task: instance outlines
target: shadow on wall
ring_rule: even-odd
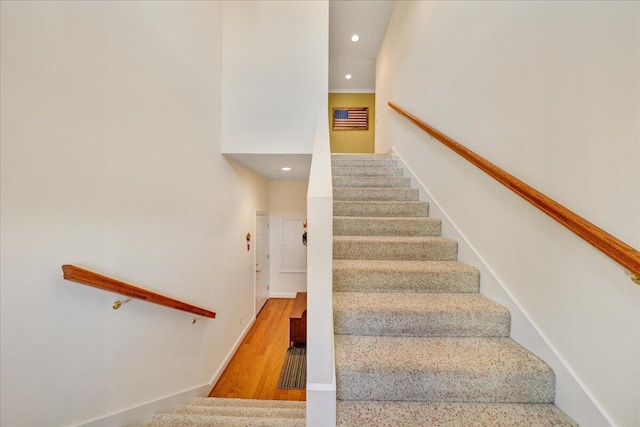
[[[375,93],[329,93],[330,142],[332,153],[374,153],[375,149]],[[333,130],[333,108],[355,108],[363,107],[368,108],[368,129]]]

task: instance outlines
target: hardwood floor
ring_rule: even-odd
[[[210,397],[244,398],[249,399],[282,400],[306,400],[306,390],[281,390],[276,387],[289,342],[289,315],[293,306],[293,299],[272,299],[268,300],[252,327],[219,380],[210,393]]]

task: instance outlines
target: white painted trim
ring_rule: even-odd
[[[244,339],[255,322],[257,316],[253,316],[245,328],[232,347],[219,367],[208,382],[211,386],[211,388],[215,385],[220,378],[222,374],[231,360],[233,356]]]
[[[196,397],[207,395],[210,390],[210,384],[207,383],[200,386],[139,405],[102,417],[80,424],[79,427],[108,427],[124,425],[131,426],[142,425],[148,417],[155,413],[169,410],[180,404],[188,401]]]
[[[322,390],[316,389],[310,389],[308,383],[307,390],[306,427],[335,427],[337,418],[336,409],[336,397],[335,384],[333,389]],[[321,386],[323,384],[316,384],[317,386]]]
[[[333,341],[332,346],[332,353],[333,357],[332,364],[333,368],[332,383],[308,383],[306,388],[307,404],[306,423],[307,427],[331,427],[336,426],[337,421],[336,396],[337,389],[336,384],[335,361],[335,346]]]
[[[457,239],[459,244],[464,243],[471,251],[485,270],[491,275],[490,279],[496,282],[511,301],[510,302],[517,308],[524,318],[537,334],[560,364],[590,401],[589,403],[595,407],[606,421],[612,426],[616,425],[611,417],[597,401],[589,389],[570,367],[566,360],[549,340],[529,314],[523,307],[519,300],[510,292],[503,282],[482,256],[468,240],[465,235],[429,191],[425,185],[416,176],[401,156],[393,148],[388,152],[399,162],[399,166],[403,168],[406,174],[419,189],[419,200],[424,200],[425,194],[428,200],[434,203],[442,217],[443,223],[446,220],[459,236],[449,236]],[[482,281],[487,280],[487,274],[481,273]],[[430,203],[429,216],[432,216]],[[554,370],[557,369],[558,364],[554,364]],[[573,395],[574,400],[580,397]],[[473,265],[479,269],[479,265]],[[482,293],[482,285],[479,292]],[[511,313],[512,317],[517,313]],[[547,363],[552,364],[547,359]],[[514,337],[516,341],[518,337]]]
[[[267,257],[269,266],[267,276],[268,280],[267,287],[267,301],[269,297],[268,292],[270,288],[271,262],[270,252],[271,246],[271,232],[270,227],[271,217],[269,211],[256,211],[254,217],[254,224],[253,228],[254,232],[251,241],[254,243],[257,235],[257,226],[258,216],[267,216],[267,235],[269,240],[267,245],[268,249]],[[253,294],[254,320],[262,308],[258,311],[257,306],[257,274],[254,267],[253,278]],[[257,252],[255,249],[255,244],[253,244],[253,266],[256,267],[256,260]]]
[[[321,383],[307,383],[306,390],[309,391],[336,391],[336,387],[335,383],[331,384]]]
[[[221,364],[207,383],[170,395],[101,417],[79,424],[80,427],[109,427],[119,425],[123,425],[134,426],[143,424],[148,417],[155,413],[170,410],[176,406],[197,397],[207,396],[226,368],[236,351],[255,322],[255,317],[253,317],[229,351]]]
[[[294,298],[296,297],[296,293],[270,293],[270,298]]]
[[[329,93],[375,93],[375,89],[331,89],[330,88]]]

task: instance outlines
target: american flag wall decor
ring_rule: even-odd
[[[368,107],[337,107],[333,109],[333,130],[368,130]]]

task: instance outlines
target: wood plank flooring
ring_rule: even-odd
[[[289,343],[289,316],[294,299],[273,299],[268,300],[255,322],[217,383],[212,390],[209,396],[215,397],[276,400],[306,400],[306,390],[281,390],[276,387]]]

